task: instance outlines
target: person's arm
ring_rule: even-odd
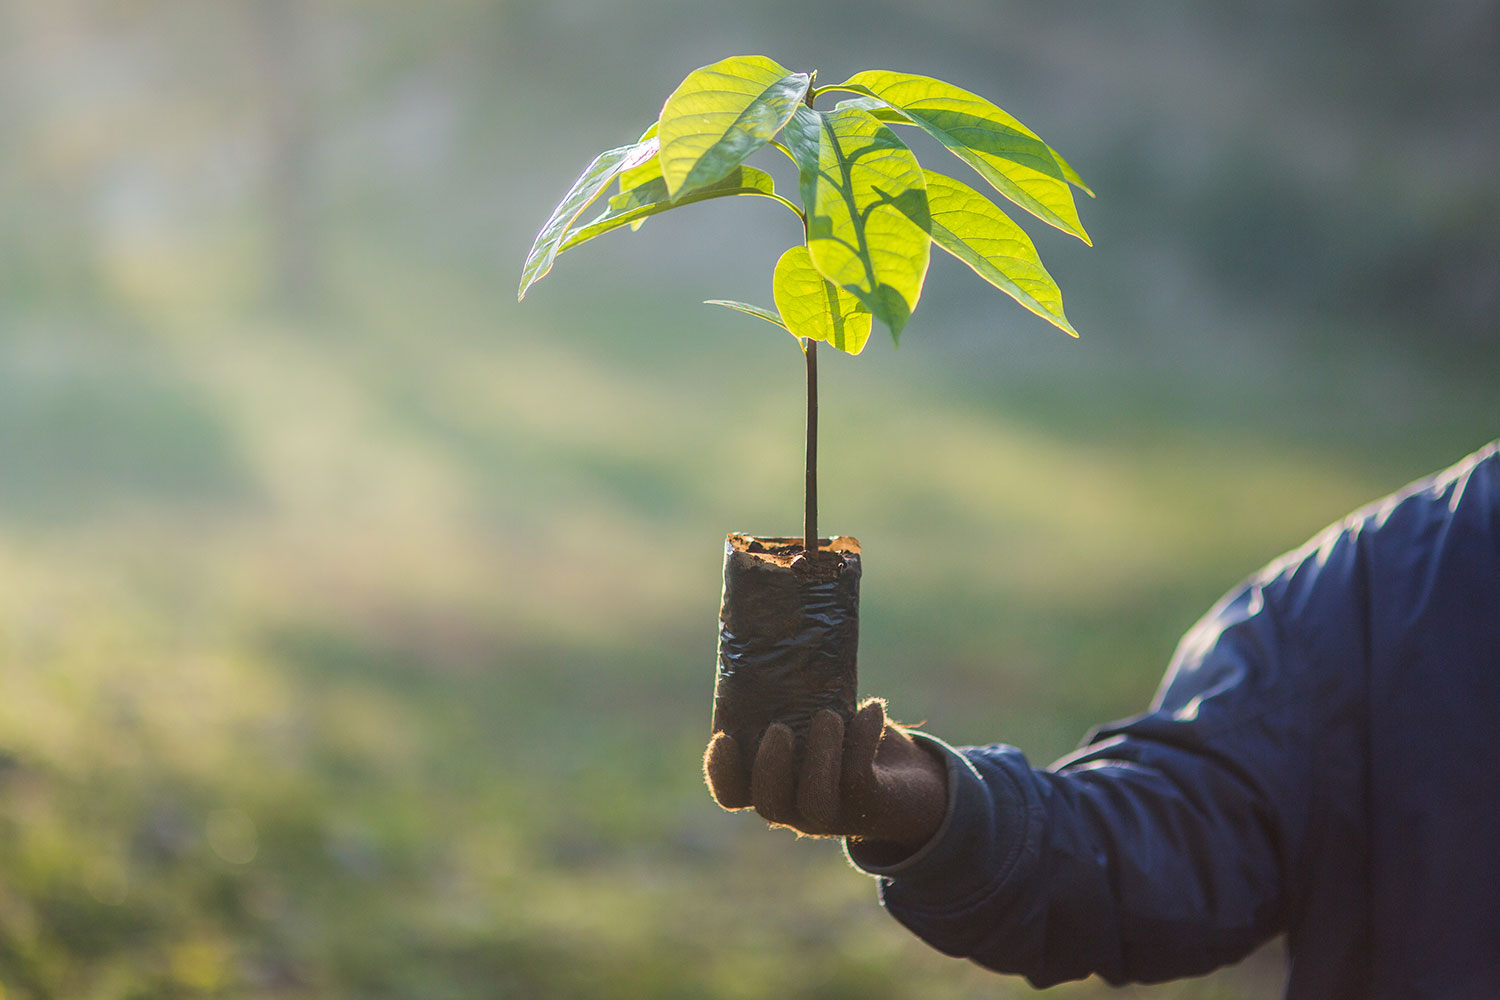
[[[754,806],[768,819],[810,834],[846,834],[850,861],[879,878],[882,901],[893,916],[937,949],[1044,985],[1097,973],[1111,982],[1149,982],[1200,974],[1238,959],[1283,929],[1296,904],[1298,867],[1318,809],[1355,809],[1363,743],[1358,705],[1362,637],[1355,625],[1359,551],[1348,535],[1338,535],[1225,599],[1185,637],[1150,713],[1095,733],[1082,750],[1048,769],[1033,769],[1018,750],[1002,745],[953,749],[936,739],[889,725],[872,755],[867,734],[830,753],[813,735],[803,760],[769,734],[751,768],[727,758],[721,736],[708,755],[709,784],[725,807]],[[871,770],[895,779],[870,785]],[[885,792],[873,798],[856,794],[873,786]],[[1347,674],[1326,666],[1343,662]]]
[[[1376,765],[1399,765],[1396,802],[1420,803],[1427,843],[1441,829],[1442,794],[1459,794],[1443,767],[1456,735],[1428,732],[1445,719],[1482,718],[1483,708],[1454,712],[1453,701],[1481,688],[1471,678],[1491,662],[1496,539],[1500,532],[1500,444],[1492,444],[1459,464],[1365,508],[1272,565],[1218,605],[1184,638],[1153,707],[1146,715],[1095,733],[1082,750],[1048,769],[1033,769],[1017,750],[1001,745],[955,750],[919,734],[902,735],[943,760],[947,803],[932,835],[916,847],[857,839],[846,846],[852,861],[879,877],[882,899],[893,915],[939,950],[1046,984],[1096,973],[1112,981],[1152,981],[1201,973],[1236,959],[1280,930],[1287,929],[1304,993],[1322,996],[1372,940],[1372,870],[1412,898],[1422,898],[1430,874],[1394,872],[1388,836],[1383,873],[1371,837]],[[1432,676],[1450,661],[1468,665],[1469,686],[1431,697]],[[1467,775],[1483,737],[1465,731]],[[1406,785],[1435,781],[1445,793],[1423,795]],[[1371,698],[1383,698],[1380,726],[1371,716]],[[900,814],[908,804],[897,797],[880,806]],[[1457,843],[1478,843],[1470,830]]]
[[[1356,625],[1358,586],[1343,586],[1359,573],[1357,544],[1347,536],[1331,536],[1325,550],[1268,575],[1221,602],[1184,640],[1150,713],[1095,733],[1081,751],[1047,769],[1033,769],[1017,749],[1001,745],[951,751],[948,762],[951,807],[940,834],[912,856],[891,862],[850,845],[849,858],[880,878],[882,900],[892,915],[939,950],[1026,977],[1040,986],[1097,973],[1111,982],[1149,982],[1200,974],[1237,960],[1284,928],[1297,903],[1298,867],[1320,811],[1356,809],[1363,754],[1363,718],[1359,705],[1363,637]]]

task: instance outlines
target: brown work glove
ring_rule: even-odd
[[[883,700],[870,698],[860,704],[846,731],[842,717],[826,709],[812,717],[800,762],[790,728],[775,722],[764,732],[755,759],[748,768],[733,737],[715,732],[704,757],[705,778],[717,803],[726,810],[753,807],[765,820],[815,836],[842,836],[895,845],[911,853],[927,842],[941,825],[947,809],[947,767],[940,758],[914,741],[902,726],[887,719]]]

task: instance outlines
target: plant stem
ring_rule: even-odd
[[[820,547],[817,523],[817,434],[818,400],[816,341],[808,339],[805,344],[807,403],[805,498],[803,549],[805,554],[814,552]]]
[[[805,485],[803,552],[808,558],[819,549],[817,518],[817,433],[818,399],[816,341],[809,338],[804,341],[807,407]],[[816,70],[810,75],[809,86],[804,99],[807,107],[812,109],[815,95]],[[808,235],[808,218],[803,215],[805,242]]]

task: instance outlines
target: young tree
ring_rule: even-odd
[[[808,413],[803,548],[809,555],[817,551],[817,343],[856,355],[864,349],[877,318],[896,341],[919,301],[933,244],[953,255],[1018,303],[1070,335],[1077,335],[1064,313],[1060,290],[1042,264],[1030,238],[988,197],[957,179],[923,168],[895,128],[916,127],[937,139],[1006,199],[1047,223],[1089,243],[1077,213],[1072,186],[1092,194],[1064,158],[1015,118],[982,97],[931,77],[887,71],[861,71],[842,83],[818,88],[815,73],[794,72],[763,56],[735,56],[695,70],[667,99],[657,120],[636,142],[600,153],[568,191],[538,235],[524,266],[518,298],[550,270],[557,256],[592,239],[674,208],[718,198],[746,195],[770,199],[796,214],[805,239],[782,254],[773,271],[774,309],[725,300],[708,301],[764,319],[797,337],[805,354]],[[777,192],[771,175],[744,162],[766,147],[788,156],[797,167],[799,204]],[[619,188],[596,217],[580,223],[581,214],[615,181]],[[849,94],[827,111],[814,107],[818,97]]]

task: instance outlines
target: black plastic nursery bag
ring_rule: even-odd
[[[848,721],[854,710],[857,687],[858,599],[861,571],[860,548],[856,539],[841,536],[821,545],[812,559],[796,559],[802,554],[801,539],[730,534],[726,542],[712,730],[733,736],[747,761],[752,760],[762,734],[771,722],[779,721],[791,727],[800,746],[812,716],[822,708],[834,709]]]

